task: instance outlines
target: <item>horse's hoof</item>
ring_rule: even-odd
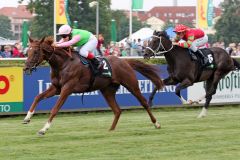
[[[206,115],[198,115],[197,118],[200,119],[206,117]]]
[[[200,101],[194,101],[193,104],[199,104]]]
[[[160,129],[161,127],[160,123],[159,122],[155,122],[155,124],[154,124],[156,129]]]
[[[39,130],[37,134],[40,136],[46,135],[45,134],[45,132],[40,130],[40,132]]]
[[[29,124],[30,123],[30,119],[25,119],[27,120],[24,119],[22,123],[23,124]]]
[[[194,101],[190,100],[188,100],[188,104],[192,105],[193,103],[194,105]]]

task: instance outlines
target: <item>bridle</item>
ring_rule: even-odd
[[[172,43],[172,47],[171,45],[170,49],[166,50],[162,43],[162,36],[158,36],[155,35],[151,36],[159,39],[159,44],[156,50],[151,49],[153,48],[147,47],[145,48],[148,49],[155,55],[153,56],[157,55],[161,55],[172,50],[174,45]],[[160,47],[162,47],[163,51],[159,51]]]
[[[36,57],[36,55],[33,56],[33,58],[29,63],[31,67],[30,69],[33,71],[36,71],[36,69],[39,64],[40,63],[39,58],[40,57],[38,53]],[[36,49],[41,51],[39,52],[42,52],[40,46],[41,45],[31,45],[28,47],[33,48],[38,48]],[[33,51],[35,52],[37,51]],[[34,54],[36,53],[32,53]]]

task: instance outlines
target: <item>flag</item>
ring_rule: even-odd
[[[207,28],[212,26],[213,16],[213,5],[212,0],[197,0],[197,27],[207,29]]]
[[[67,24],[66,8],[65,7],[65,0],[55,0],[56,4],[56,14],[55,12],[56,16],[56,24]]]
[[[111,25],[111,41],[116,42],[117,37],[116,30],[116,21],[113,19],[112,18]]]
[[[132,0],[132,9],[143,9],[143,0]]]
[[[23,48],[26,48],[28,44],[28,24],[25,20],[22,25],[22,34],[21,39]]]

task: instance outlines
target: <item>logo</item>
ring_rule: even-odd
[[[9,80],[8,81],[7,77],[0,75],[0,95],[3,94],[7,93],[9,89],[10,85]]]

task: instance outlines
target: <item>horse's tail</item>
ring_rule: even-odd
[[[154,84],[158,90],[163,88],[163,82],[158,74],[160,70],[158,67],[153,65],[147,64],[141,61],[132,59],[126,59],[126,60],[131,67],[135,70],[142,74],[143,75],[147,78],[151,80]]]
[[[240,68],[240,63],[236,60],[232,58],[234,65],[235,69],[239,70]]]

